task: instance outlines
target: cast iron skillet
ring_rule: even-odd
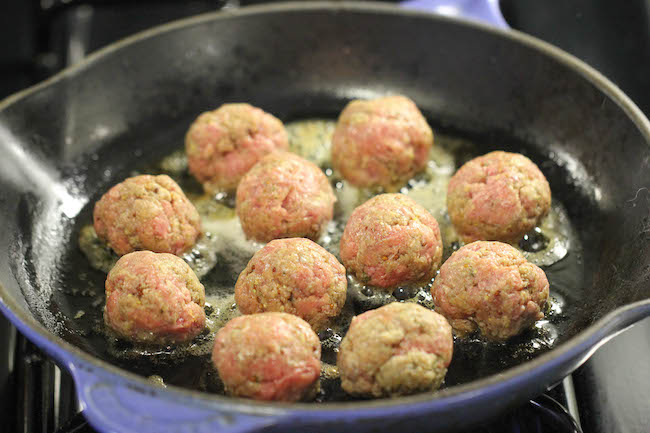
[[[0,307],[19,329],[68,368],[74,376],[86,415],[95,427],[106,432],[224,431],[281,430],[288,426],[311,431],[348,431],[464,427],[538,393],[576,368],[607,339],[650,313],[650,146],[650,124],[627,97],[595,71],[562,51],[516,32],[506,32],[444,18],[377,5],[331,4],[276,5],[202,16],[160,27],[115,44],[46,82],[0,103],[0,216],[4,227],[0,234]],[[523,150],[538,162],[549,179],[554,196],[565,204],[585,249],[575,260],[580,276],[555,287],[570,305],[557,345],[548,352],[508,363],[507,356],[485,376],[433,393],[390,400],[313,404],[264,404],[170,387],[157,389],[145,379],[100,359],[102,349],[91,339],[91,331],[72,318],[78,305],[69,305],[70,284],[95,278],[85,272],[75,241],[80,221],[88,221],[93,202],[111,185],[179,146],[188,123],[199,113],[227,101],[248,101],[286,119],[338,113],[348,99],[400,92],[414,98],[437,130],[447,130],[479,141],[482,151],[498,148]]]

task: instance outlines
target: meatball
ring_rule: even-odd
[[[319,339],[308,323],[296,316],[279,312],[269,312],[238,317],[230,321],[216,333],[212,359],[227,392],[231,395],[262,400],[296,401],[313,397],[317,391],[321,364],[320,360],[321,348]]]
[[[493,241],[476,241],[459,249],[443,264],[431,290],[436,310],[449,320],[456,333],[462,336],[474,332],[477,328],[487,340],[502,341],[518,334],[544,317],[543,308],[549,296],[549,284],[544,271],[535,265],[528,262],[520,252],[510,245]]]
[[[340,253],[343,264],[351,272],[364,284],[385,288],[391,288],[401,285],[426,282],[432,278],[441,261],[443,248],[438,224],[434,217],[425,209],[410,198],[402,194],[382,194],[374,197],[355,209],[348,220],[340,242]]]
[[[332,140],[332,165],[348,181],[355,186],[365,188],[381,187],[387,191],[395,191],[426,166],[429,152],[433,144],[433,134],[431,129],[414,102],[403,96],[392,96],[367,101],[355,100],[349,103],[341,113]]]
[[[336,199],[326,176],[316,165],[294,154],[283,152],[276,152],[265,157],[244,176],[237,190],[236,199],[236,212],[247,237],[262,242],[267,242],[273,239],[293,237],[304,237],[314,240],[318,239],[324,227],[333,218],[333,206]]]
[[[234,191],[244,174],[265,155],[275,150],[288,150],[288,135],[281,121],[269,113],[245,103],[225,104],[213,111],[203,113],[193,122],[186,135],[185,144],[190,172],[202,183],[206,192],[213,193],[219,191]]]
[[[350,394],[379,397],[410,394],[416,392],[437,389],[443,381],[452,358],[453,340],[451,327],[444,317],[417,304],[395,302],[357,316],[352,321],[349,329],[340,346],[337,362],[343,389]]]
[[[319,331],[327,327],[330,320],[341,312],[346,299],[347,281],[345,269],[332,254],[311,240],[300,238],[273,240],[255,254],[239,277],[235,287],[235,299],[240,311],[245,314],[273,311],[285,312],[299,316],[310,324],[314,330]]]
[[[206,317],[203,309],[205,302],[204,288],[188,264],[178,257],[167,253],[156,253],[148,251],[140,251],[123,255],[109,273],[105,284],[106,296],[106,304],[104,318],[106,325],[120,337],[135,342],[158,344],[179,343],[191,340],[204,329]]]
[[[451,220],[462,239],[467,243],[477,240],[497,240],[507,242],[516,242],[527,232],[536,226],[548,212],[551,204],[551,192],[547,180],[535,164],[525,156],[519,154],[496,151],[474,159],[466,163],[454,174],[448,185],[447,206]]]
[[[150,250],[155,252],[179,254],[193,246],[201,233],[201,222],[197,210],[184,194],[180,187],[169,177],[165,175],[154,176],[150,175],[142,175],[129,178],[113,187],[95,204],[93,217],[95,230],[99,238],[106,241],[119,256],[137,250]]]

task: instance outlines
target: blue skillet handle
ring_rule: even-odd
[[[95,366],[80,359],[58,345],[54,339],[44,338],[20,320],[0,299],[0,311],[15,325],[17,329],[70,372],[74,380],[79,402],[85,417],[97,432],[108,433],[243,433],[257,432],[269,427],[292,422],[292,417],[288,410],[281,407],[244,405],[235,399],[228,401],[219,401],[197,397],[191,394],[135,382],[117,374]]]
[[[497,28],[506,29],[510,28],[503,17],[499,5],[499,0],[408,0],[400,2],[400,6],[407,8],[425,11],[479,22],[490,25]]]
[[[99,370],[88,364],[76,362],[67,366],[74,378],[79,400],[85,417],[94,428],[103,433],[212,433],[216,432],[235,433],[255,432],[288,419],[285,410],[261,410],[243,414],[241,409],[230,408],[228,404],[217,405],[212,402],[186,395],[174,395],[165,389],[151,386],[128,383],[124,378]]]

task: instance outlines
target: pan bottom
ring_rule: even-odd
[[[147,377],[160,386],[170,384],[213,393],[224,393],[223,386],[209,359],[215,331],[238,313],[233,295],[236,278],[262,244],[246,240],[234,212],[234,197],[224,193],[213,197],[205,196],[201,187],[188,172],[184,153],[179,149],[155,164],[130,173],[168,174],[177,181],[202,214],[207,236],[184,257],[197,272],[206,288],[208,328],[189,345],[178,347],[144,347],[114,338],[105,331],[102,317],[104,301],[103,286],[106,274],[118,257],[96,237],[90,225],[92,206],[88,206],[76,220],[76,240],[71,242],[68,258],[75,265],[64,267],[64,295],[55,294],[50,301],[51,310],[64,317],[63,337],[110,363]],[[549,350],[562,341],[574,310],[578,309],[583,277],[581,242],[562,204],[555,199],[550,216],[518,245],[529,260],[543,267],[549,279],[551,294],[545,318],[529,330],[505,343],[487,343],[478,338],[455,339],[454,356],[443,387],[449,387],[501,372]],[[402,190],[429,210],[439,222],[444,243],[444,260],[462,245],[446,214],[445,195],[448,180],[458,167],[468,160],[487,151],[486,147],[457,134],[436,133],[436,142],[426,171],[412,179]],[[433,307],[428,284],[421,287],[401,287],[391,292],[361,285],[349,276],[348,300],[343,313],[329,329],[320,333],[324,364],[318,401],[346,401],[355,399],[342,391],[335,366],[339,344],[353,315],[389,302],[417,302],[429,308]],[[292,150],[319,165],[330,179],[337,196],[335,215],[319,243],[339,258],[338,244],[346,221],[353,209],[376,193],[352,188],[329,167],[329,147],[334,121],[313,119],[287,123]],[[530,153],[528,146],[508,150]]]

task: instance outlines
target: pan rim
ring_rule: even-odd
[[[483,23],[420,11],[374,1],[363,2],[357,1],[343,3],[331,1],[314,1],[309,0],[300,3],[288,1],[205,13],[174,21],[147,29],[112,43],[90,54],[76,64],[67,67],[45,80],[6,97],[0,101],[0,111],[37,91],[77,74],[111,53],[125,47],[155,36],[210,21],[216,21],[233,17],[273,13],[311,11],[319,10],[333,12],[353,11],[419,17],[434,21],[439,20],[482,30],[508,38],[548,55],[574,70],[617,103],[645,136],[650,140],[650,121],[641,110],[620,88],[594,68],[571,54],[547,42],[514,29],[504,30]]]
[[[287,409],[298,410],[300,414],[367,410],[368,417],[381,408],[381,414],[387,414],[386,407],[395,409],[410,406],[408,410],[416,411],[423,406],[444,406],[478,398],[478,394],[495,394],[500,389],[517,389],[517,384],[525,373],[538,377],[560,365],[581,356],[583,361],[618,332],[631,325],[642,315],[650,315],[650,298],[617,308],[570,339],[551,350],[529,361],[498,374],[435,392],[392,399],[346,402],[329,402],[325,404],[303,403],[288,404],[268,402],[261,402],[218,395],[172,386],[162,391],[143,377],[117,367],[92,355],[69,343],[47,329],[24,310],[0,282],[0,307],[21,322],[33,333],[64,350],[78,360],[104,370],[109,373],[137,383],[158,395],[177,395],[207,404],[216,404],[230,407],[244,413],[285,414]],[[483,24],[417,11],[403,9],[396,6],[370,2],[355,3],[321,2],[281,3],[247,7],[242,9],[212,12],[172,22],[143,31],[109,45],[93,53],[80,62],[65,69],[44,81],[0,100],[0,112],[40,90],[75,76],[113,52],[151,37],[211,21],[254,15],[305,11],[342,12],[351,11],[399,16],[414,16],[433,21],[444,21],[497,34],[540,52],[565,65],[595,86],[622,109],[650,145],[650,122],[632,100],[602,74],[582,61],[552,45],[518,31],[496,29]]]
[[[298,410],[300,414],[315,414],[354,411],[359,416],[372,416],[378,410],[387,415],[386,409],[406,409],[410,412],[416,412],[424,406],[438,406],[459,405],[463,402],[482,398],[483,394],[499,394],[509,389],[517,390],[517,381],[526,373],[536,377],[576,358],[581,358],[580,364],[588,359],[595,351],[614,337],[635,323],[639,317],[650,315],[650,299],[629,304],[614,310],[572,338],[553,349],[527,362],[508,369],[502,373],[492,375],[464,384],[431,392],[399,397],[343,402],[330,402],[317,404],[312,402],[285,403],[279,402],[266,402],[208,393],[170,385],[163,389],[154,385],[146,378],[115,366],[108,362],[95,357],[50,332],[32,317],[25,314],[11,297],[7,297],[5,287],[0,282],[0,310],[9,318],[19,319],[19,323],[14,323],[19,329],[22,325],[28,328],[26,333],[35,333],[60,349],[65,349],[67,355],[77,358],[63,365],[72,372],[80,366],[79,361],[103,370],[109,374],[131,381],[145,387],[147,394],[172,400],[174,395],[208,406],[215,405],[232,408],[243,414],[260,415],[286,415],[288,409]],[[42,341],[36,341],[36,345],[42,345]]]

